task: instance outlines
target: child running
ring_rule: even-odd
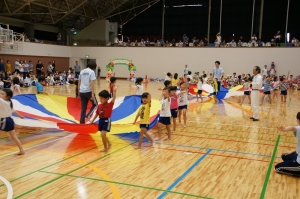
[[[181,125],[181,117],[183,114],[184,125],[184,129],[186,126],[187,118],[186,111],[187,113],[188,99],[188,91],[186,85],[187,84],[183,82],[181,83],[180,84],[180,93],[178,93],[179,99],[179,104],[178,102],[179,108],[178,106],[179,114],[179,122]]]
[[[293,132],[293,133],[298,140],[296,150],[294,151],[283,153],[281,157],[283,161],[283,162],[276,164],[275,167],[276,172],[284,174],[289,175],[300,177],[300,112],[298,112],[296,116],[298,126],[280,127],[278,127],[278,130],[281,131],[289,131]]]
[[[24,119],[25,118],[18,113],[18,112],[13,110],[13,104],[11,100],[12,96],[13,98],[13,94],[12,90],[8,89],[3,89],[5,90],[0,91],[0,110],[1,108],[0,115],[0,130],[7,132],[11,138],[17,145],[19,149],[19,153],[16,154],[19,155],[24,155],[25,153],[24,149],[23,149],[20,141],[17,137],[14,128],[14,122],[12,118],[11,117],[13,112],[18,115],[21,119]]]
[[[177,88],[177,86],[171,86],[170,89],[171,99],[171,103],[170,107],[171,111],[171,116],[173,119],[173,133],[177,132],[176,131],[176,122],[178,115],[178,95],[176,94]]]
[[[109,151],[111,147],[111,143],[106,136],[107,132],[110,132],[111,124],[110,118],[112,114],[112,111],[116,97],[116,94],[117,86],[114,86],[113,91],[113,97],[110,103],[109,101],[110,93],[106,90],[102,90],[99,94],[101,104],[99,104],[95,115],[91,121],[89,122],[92,124],[94,123],[95,119],[99,116],[98,130],[101,132],[101,136],[104,147],[105,148],[101,150],[101,152],[105,152]]]
[[[169,90],[168,88],[164,88],[162,94],[162,98],[161,102],[162,106],[161,105],[160,115],[158,123],[158,136],[160,141],[161,139],[161,131],[162,125],[165,125],[167,129],[167,132],[168,136],[167,140],[170,140],[171,138],[171,129],[170,131],[171,117],[170,105],[171,103]]]
[[[204,81],[203,83],[203,79],[204,78],[200,77],[199,76],[197,86],[198,90],[196,95],[197,97],[197,103],[198,101],[198,97],[200,97],[201,101],[202,102],[203,102],[202,93],[202,88]]]
[[[150,122],[150,118],[151,100],[151,95],[148,93],[146,92],[142,94],[142,104],[139,109],[138,113],[133,123],[133,125],[134,125],[139,117],[140,117],[140,136],[138,145],[137,149],[141,149],[141,146],[143,141],[143,137],[144,135],[148,138],[150,142],[150,146],[153,146],[153,142],[154,142],[152,138],[148,133],[147,131],[149,128]]]
[[[266,96],[268,96],[270,104],[271,104],[271,84],[270,80],[271,82],[270,76],[267,76],[263,83],[264,91],[264,93],[261,99],[261,104],[259,105],[262,105]]]
[[[283,77],[281,77],[280,80],[281,97],[281,102],[286,102],[287,95],[287,91],[288,85],[287,87],[286,79]]]
[[[137,78],[135,83],[137,88],[136,93],[136,95],[142,95],[143,93],[143,84],[142,86],[143,79],[140,77]]]
[[[242,105],[246,96],[248,96],[249,102],[249,104],[251,104],[251,100],[250,96],[251,92],[250,90],[251,82],[252,80],[250,76],[245,82],[243,85],[244,93],[243,97],[242,95],[242,101],[241,99],[240,105]]]

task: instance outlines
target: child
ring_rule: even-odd
[[[199,76],[197,86],[198,90],[196,95],[197,97],[197,103],[198,101],[198,96],[200,96],[201,102],[203,102],[202,93],[203,80],[201,76],[200,78]]]
[[[11,99],[13,96],[13,92],[9,89],[5,89],[1,91],[0,92],[0,110],[1,108],[0,115],[0,130],[4,131],[9,133],[9,135],[11,138],[17,145],[19,149],[19,153],[16,154],[19,155],[24,155],[25,153],[24,149],[23,149],[20,141],[17,137],[15,133],[14,126],[14,122],[12,118],[11,117],[13,112],[19,116],[20,118],[24,119],[24,117],[22,116],[17,112],[13,110],[13,105]]]
[[[166,80],[165,82],[164,80],[164,84],[165,88],[169,88],[171,85],[171,81],[170,80]]]
[[[150,146],[153,146],[153,142],[154,142],[152,138],[148,133],[147,130],[149,129],[150,121],[150,117],[151,99],[151,95],[148,93],[146,92],[142,94],[142,104],[139,109],[138,113],[133,123],[133,125],[134,125],[139,117],[140,117],[140,136],[138,146],[137,148],[140,149],[143,141],[143,137],[144,135],[148,138],[150,142]]]
[[[184,125],[184,129],[186,127],[186,123],[187,119],[186,113],[188,104],[188,91],[185,83],[183,82],[181,83],[180,84],[180,93],[178,94],[179,98],[178,108],[179,112],[179,122],[181,125],[181,115],[183,114]]]
[[[215,101],[216,105],[218,102],[218,101],[216,97],[218,93],[218,82],[217,84],[218,79],[216,78],[214,78],[213,81],[212,85],[213,87],[213,97]]]
[[[168,81],[166,80],[171,81],[172,77],[172,74],[169,72],[165,74],[166,76],[165,75],[165,80],[163,81]]]
[[[244,96],[243,94],[242,99],[240,105],[242,105],[244,100],[246,96],[248,96],[249,102],[249,104],[251,104],[251,100],[250,96],[251,92],[250,89],[251,81],[252,81],[251,77],[248,77],[248,78],[243,85],[244,92]]]
[[[107,132],[110,132],[111,125],[110,118],[112,114],[112,111],[116,97],[116,92],[117,88],[115,85],[113,88],[113,97],[110,103],[108,101],[110,97],[110,93],[106,90],[102,90],[99,94],[101,104],[99,104],[95,115],[93,119],[89,122],[92,124],[94,123],[95,119],[99,116],[98,130],[101,132],[101,136],[104,147],[104,149],[100,151],[103,152],[108,152],[111,147],[111,143],[108,139],[106,135]]]
[[[175,87],[179,86],[179,80],[178,75],[176,72],[173,77],[171,83],[172,81],[172,86],[177,86]]]
[[[173,133],[177,132],[176,131],[176,122],[178,115],[178,95],[176,94],[177,88],[177,86],[171,86],[170,89],[171,99],[171,103],[170,107],[171,111],[171,116],[173,119]]]
[[[44,76],[40,76],[38,79],[38,83],[36,85],[36,90],[37,94],[46,94],[47,96],[47,94],[44,90],[43,84],[45,84],[45,77]]]
[[[111,77],[110,80],[110,98],[113,98],[113,90],[115,86],[116,82],[116,78],[115,77]]]
[[[273,100],[276,98],[274,97],[278,98],[278,92],[280,84],[280,82],[277,76],[274,77],[273,90]]]
[[[296,151],[287,152],[282,154],[282,156],[283,162],[276,164],[275,167],[276,172],[289,175],[300,177],[300,152],[300,112],[298,112],[296,117],[298,125],[299,126],[282,127],[278,127],[278,130],[281,131],[290,131],[294,132],[295,137],[297,137],[298,138],[297,147]]]
[[[48,62],[48,66],[47,69],[48,75],[51,75],[53,71],[53,67],[54,68],[51,63],[52,62]]]
[[[139,77],[137,78],[135,83],[137,88],[136,93],[136,95],[142,95],[143,93],[143,84],[142,86],[143,79]]]
[[[14,77],[12,81],[12,84],[10,89],[13,91],[13,96],[20,95],[21,94],[20,89],[20,85],[19,84],[20,82],[18,77]]]
[[[267,76],[263,83],[264,91],[264,93],[261,100],[261,104],[259,105],[262,105],[264,100],[266,96],[268,96],[270,104],[271,104],[271,95],[270,97],[271,93],[271,87],[270,76]]]
[[[275,76],[276,73],[275,66],[272,61],[270,72],[270,76],[272,77]]]
[[[262,71],[262,75],[266,77],[267,75],[268,77],[268,72],[267,65],[264,65],[264,69]]]
[[[158,136],[160,141],[161,139],[161,131],[162,125],[166,125],[168,137],[168,140],[172,139],[171,138],[171,132],[170,127],[171,121],[170,100],[170,95],[169,90],[168,88],[164,88],[162,94],[162,98],[161,102],[162,106],[161,105],[160,115],[158,123]]]
[[[287,87],[286,79],[283,77],[281,77],[280,80],[281,97],[281,102],[286,102],[287,95],[287,91],[288,85]]]

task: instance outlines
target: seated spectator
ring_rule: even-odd
[[[161,47],[165,46],[165,42],[164,39],[161,39],[160,41],[160,45]]]
[[[183,43],[180,39],[178,45],[179,47],[183,47]]]
[[[208,40],[205,36],[204,43],[204,47],[208,46]]]
[[[68,77],[67,83],[68,82],[70,84],[74,84],[75,81],[74,74],[75,73],[71,72]]]
[[[221,42],[221,47],[226,47],[227,45],[226,41],[224,39],[222,43]]]
[[[237,44],[238,47],[242,47],[243,44],[241,40],[239,40]]]
[[[176,42],[174,38],[171,42],[172,46],[175,46],[176,44]]]
[[[144,39],[141,39],[141,43],[140,41],[141,46],[145,46],[145,42]]]
[[[236,43],[233,38],[232,40],[229,44],[228,42],[228,47],[236,47]]]
[[[134,46],[138,46],[138,41],[136,40],[135,39]]]
[[[37,94],[47,94],[44,90],[43,84],[44,86],[45,82],[45,77],[41,76],[40,76],[38,80],[38,83],[36,85],[36,90]]]
[[[262,47],[263,45],[263,43],[259,38],[257,42],[258,47]]]
[[[253,44],[251,40],[249,40],[248,45],[248,47],[253,47]]]
[[[271,47],[275,47],[276,45],[275,40],[273,38],[271,41]]]
[[[168,40],[167,39],[164,46],[166,47],[169,47],[170,45]]]
[[[145,44],[145,46],[150,46],[150,43],[149,38],[147,38]]]
[[[297,40],[294,36],[291,42],[292,44],[292,46],[296,46],[296,44]]]
[[[128,39],[127,44],[127,46],[131,46],[131,42],[130,39]]]
[[[204,47],[205,45],[205,44],[202,39],[199,43],[199,47]]]

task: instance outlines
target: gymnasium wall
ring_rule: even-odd
[[[106,76],[106,72],[105,67],[111,59],[120,58],[130,59],[137,67],[136,76],[144,77],[146,74],[150,77],[155,77],[164,78],[164,72],[176,72],[182,75],[184,66],[187,63],[190,70],[200,72],[204,70],[210,72],[214,66],[216,60],[220,61],[226,75],[234,73],[252,73],[253,66],[257,65],[262,67],[266,64],[270,67],[271,61],[275,62],[278,74],[287,74],[289,69],[293,75],[299,75],[300,71],[299,62],[300,48],[246,48],[193,48],[189,47],[183,48],[176,47],[172,48],[138,47],[73,47],[52,45],[28,43],[19,44],[18,48],[13,50],[5,49],[0,46],[0,59],[5,54],[20,56],[25,55],[40,57],[49,57],[49,60],[55,59],[59,57],[69,58],[69,65],[62,64],[58,64],[60,70],[66,69],[70,66],[73,67],[76,60],[78,60],[82,67],[85,67],[86,61],[85,55],[88,55],[90,59],[96,59],[97,64],[101,66],[102,71],[101,76]],[[117,77],[128,77],[129,73],[126,66],[115,66],[115,72]]]

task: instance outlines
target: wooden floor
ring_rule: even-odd
[[[99,153],[102,144],[99,134],[81,135],[57,130],[33,128],[17,128],[18,135],[26,151],[26,156],[16,156],[12,154],[18,150],[6,133],[0,132],[0,174],[11,183],[14,193],[14,198],[43,199],[57,198],[61,199],[78,198],[82,199],[107,198],[134,198],[138,199],[151,198],[226,198],[230,199],[251,198],[286,199],[299,198],[300,182],[298,178],[277,174],[274,170],[274,164],[281,162],[280,155],[284,152],[296,149],[296,140],[291,133],[278,132],[275,127],[281,125],[296,125],[296,114],[299,110],[300,95],[297,91],[288,93],[288,103],[282,104],[278,102],[271,105],[265,103],[261,108],[261,120],[253,123],[249,118],[252,113],[247,100],[243,106],[239,106],[234,99],[224,100],[215,105],[211,102],[201,103],[191,102],[188,108],[188,122],[186,130],[179,126],[177,132],[172,135],[172,140],[155,144],[155,147],[148,147],[149,144],[145,138],[142,150],[135,150],[139,135],[135,134],[108,135],[113,144],[110,153]],[[75,86],[73,85],[54,87],[47,87],[46,91],[53,94],[69,96],[74,96]],[[134,94],[134,89],[128,81],[118,80],[119,89],[116,96]],[[151,82],[146,86],[146,90],[156,99],[161,95],[158,89],[163,84]],[[6,198],[8,192],[6,187],[0,180],[0,198]],[[108,88],[105,80],[97,81],[97,91]],[[34,88],[22,89],[23,94],[35,92]],[[156,129],[151,130],[155,135]]]

